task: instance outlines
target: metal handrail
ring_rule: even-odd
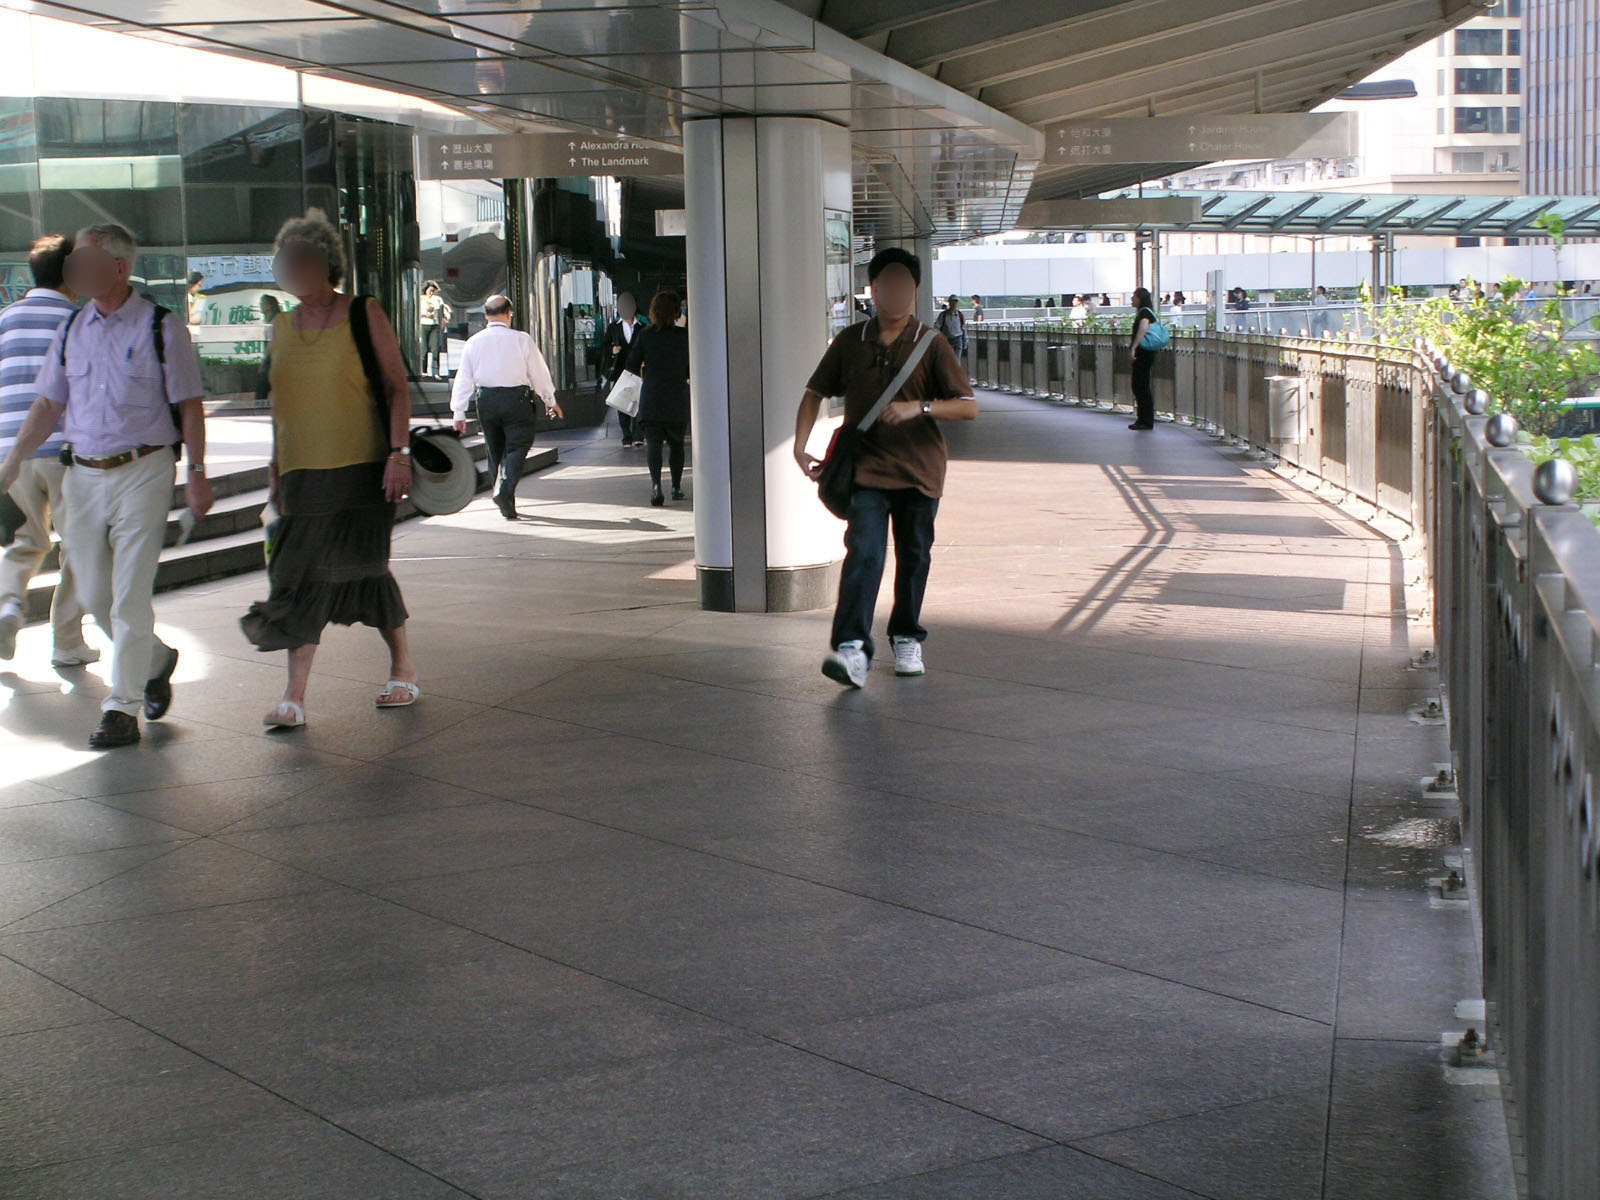
[[[1455,785],[1461,808],[1464,862],[1482,954],[1488,1039],[1507,1099],[1507,1115],[1532,1198],[1600,1196],[1600,835],[1600,531],[1573,499],[1577,479],[1568,463],[1535,464],[1515,444],[1515,421],[1486,413],[1490,399],[1437,355],[1375,343],[1184,330],[1161,356],[1155,373],[1157,410],[1262,456],[1269,454],[1402,524],[1428,588]],[[1127,333],[1077,331],[1039,323],[1030,332],[1045,348],[1047,367],[1032,392],[1068,404],[1127,403]],[[1296,442],[1272,441],[1267,399],[1285,376],[1297,385],[1306,420]],[[1023,330],[969,327],[968,365],[994,363],[993,347]]]

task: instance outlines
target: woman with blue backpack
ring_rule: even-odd
[[[1135,421],[1128,426],[1133,430],[1149,430],[1154,428],[1154,401],[1152,373],[1157,353],[1170,345],[1170,331],[1157,315],[1150,290],[1140,287],[1133,292],[1135,314],[1131,348],[1132,366],[1132,388],[1135,404]]]

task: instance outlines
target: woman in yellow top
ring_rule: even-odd
[[[285,223],[277,238],[274,269],[281,286],[297,298],[297,307],[276,319],[270,375],[274,446],[269,472],[269,490],[280,514],[268,570],[270,597],[253,605],[240,623],[248,639],[262,651],[288,650],[288,681],[282,702],[263,718],[269,728],[303,726],[306,688],[320,634],[328,623],[371,625],[380,631],[390,651],[390,681],[376,699],[378,707],[406,706],[421,696],[404,629],[408,613],[389,567],[390,537],[396,503],[410,487],[409,408],[405,368],[397,337],[378,302],[365,301],[370,341],[384,381],[387,421],[369,383],[351,326],[352,297],[336,290],[346,272],[339,234],[318,210]]]

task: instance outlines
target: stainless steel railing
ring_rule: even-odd
[[[1183,331],[1156,372],[1158,410],[1243,445],[1271,453],[1405,524],[1425,568],[1463,832],[1463,854],[1481,943],[1489,1045],[1501,1077],[1513,1139],[1533,1200],[1600,1196],[1600,531],[1573,498],[1577,478],[1565,462],[1536,466],[1515,444],[1515,422],[1485,413],[1490,398],[1420,351],[1373,344]],[[1048,324],[969,329],[968,365],[980,385],[1023,387],[1013,364],[1042,364],[1028,391],[1083,406],[1128,402],[1127,335],[1088,334]],[[1272,441],[1269,406],[1275,375],[1296,381],[1306,417],[1301,441]]]

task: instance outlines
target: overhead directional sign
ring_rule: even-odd
[[[1028,202],[1023,205],[1017,229],[1132,229],[1182,227],[1201,218],[1203,205],[1198,197],[1161,197],[1157,198],[1068,199]]]
[[[420,173],[422,179],[532,178],[601,175],[670,175],[682,173],[682,155],[623,138],[572,134],[499,134],[456,137],[425,135],[419,139]]]
[[[1044,126],[1049,166],[1131,163],[1178,163],[1249,159],[1349,157],[1357,153],[1357,127],[1354,113],[1325,113],[1317,114],[1258,114],[1254,115],[1079,119]]]

